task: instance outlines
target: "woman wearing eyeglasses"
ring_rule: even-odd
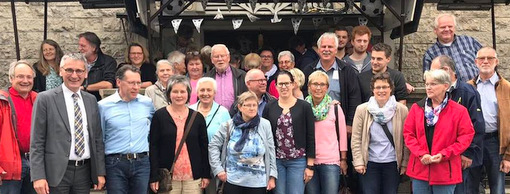
[[[138,68],[141,72],[141,79],[142,83],[141,88],[146,88],[150,86],[155,83],[157,79],[156,76],[156,67],[150,63],[148,53],[146,49],[142,45],[138,43],[132,43],[126,48],[125,59],[125,63],[119,64],[118,68],[119,68],[126,64],[131,64]]]
[[[403,127],[408,111],[406,106],[397,102],[393,94],[394,84],[388,72],[373,75],[371,82],[371,87],[373,95],[369,101],[358,106],[355,113],[352,130],[351,144],[353,159],[353,165],[355,169],[360,175],[360,179],[363,193],[394,193],[396,194],[400,180],[400,176],[406,172],[407,163],[409,155],[409,150],[404,146]]]
[[[338,193],[340,178],[340,173],[347,174],[347,137],[345,120],[343,112],[340,106],[334,103],[332,98],[327,93],[329,85],[329,78],[327,74],[322,71],[316,71],[309,75],[308,88],[310,95],[304,99],[311,104],[315,120],[315,129],[316,157],[314,163],[315,170],[314,175],[310,181],[306,186],[306,192],[312,194],[317,193],[330,194],[334,194]]]
[[[197,83],[199,79],[203,77],[204,72],[203,71],[204,67],[202,61],[200,57],[200,53],[197,51],[190,51],[192,52],[187,52],[185,60],[186,64],[186,67],[188,74],[187,74],[190,79],[190,82],[192,89],[190,101],[189,103],[192,104],[196,103],[198,99],[197,96]]]
[[[293,96],[293,90],[295,86],[295,80],[290,72],[283,70],[278,73],[275,80],[278,91],[280,95],[279,100],[268,103],[263,112],[263,117],[270,121],[275,141],[277,166],[279,176],[276,182],[275,194],[300,193],[304,193],[306,183],[311,180],[314,173],[315,143],[315,131],[314,115],[310,104]]]
[[[462,176],[461,155],[469,146],[473,138],[475,132],[469,115],[466,108],[451,100],[447,91],[451,84],[450,74],[443,70],[432,70],[424,72],[425,85],[427,97],[413,104],[405,121],[403,134],[406,145],[410,151],[408,166],[406,173],[412,180],[413,193],[418,194],[444,193],[453,194],[457,183],[462,182]]]
[[[52,89],[59,86],[63,83],[62,77],[59,75],[60,67],[60,61],[63,56],[63,52],[58,44],[54,40],[48,39],[42,42],[40,47],[39,56],[39,61],[33,65],[34,67],[36,75],[34,79],[33,91],[40,92]]]

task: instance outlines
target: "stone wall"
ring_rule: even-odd
[[[125,11],[122,9],[85,9],[77,2],[69,3],[49,3],[48,16],[48,38],[53,39],[59,43],[65,52],[77,52],[77,34],[86,31],[92,31],[98,34],[102,41],[102,48],[104,52],[115,57],[120,63],[126,45],[120,19],[116,19],[116,13]],[[441,12],[436,10],[436,4],[427,4],[423,9],[418,32],[406,36],[404,42],[404,62],[403,71],[408,81],[417,86],[422,86],[422,58],[425,50],[435,42],[435,35],[433,31],[434,17]],[[43,39],[43,3],[16,3],[17,20],[18,24],[21,58],[33,62],[37,61],[40,43]],[[12,21],[10,3],[0,3],[0,42],[1,46],[0,51],[0,88],[8,87],[8,64],[16,59],[16,55]],[[479,40],[483,45],[492,46],[492,41],[490,11],[472,11],[466,12],[452,11],[457,17],[457,34],[464,34],[472,36]],[[506,64],[510,62],[510,53],[506,51],[510,50],[510,6],[498,5],[495,10],[496,14],[497,49],[500,60],[499,69],[505,78],[510,78],[510,69]],[[398,47],[398,38],[394,44]]]
[[[457,18],[456,34],[473,36],[484,46],[493,46],[491,20],[491,11],[438,11],[435,4],[426,4],[423,9],[421,18],[417,32],[405,37],[404,41],[403,66],[402,70],[408,81],[417,86],[423,86],[422,65],[423,56],[425,52],[436,40],[436,36],[433,31],[434,21],[435,16],[441,13],[453,13]],[[499,5],[495,7],[496,27],[496,42],[498,57],[500,61],[498,71],[502,73],[505,78],[510,78],[510,70],[507,65],[510,61],[510,53],[508,52],[510,48],[510,6]],[[398,38],[395,44],[398,48]]]
[[[126,45],[120,19],[116,18],[116,13],[120,12],[124,12],[124,9],[84,9],[79,2],[60,3],[48,3],[48,38],[57,41],[65,53],[72,52],[78,52],[78,34],[87,31],[95,32],[99,36],[102,41],[101,49],[106,53],[113,56],[120,62],[122,59]],[[38,59],[41,41],[43,40],[44,22],[44,4],[30,2],[29,4],[21,3],[16,3],[16,12],[21,59],[25,59],[35,63]],[[16,60],[16,53],[11,8],[10,3],[0,3],[0,43],[2,46],[0,49],[0,88],[4,88],[8,86],[8,72],[9,64]]]

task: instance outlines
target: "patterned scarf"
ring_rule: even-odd
[[[369,99],[367,108],[369,112],[373,117],[375,122],[379,123],[380,124],[385,124],[391,120],[396,112],[397,102],[394,96],[392,95],[383,107],[381,108],[373,96]]]
[[[312,95],[307,96],[305,99],[305,101],[309,102],[312,106],[313,113],[316,121],[321,121],[325,119],[327,117],[332,99],[328,94],[325,94],[325,95],[321,102],[316,106],[314,106],[313,100],[311,96]]]
[[[248,122],[246,122],[243,120],[240,112],[237,112],[234,116],[232,120],[233,120],[234,128],[239,129],[243,132],[240,138],[236,143],[234,146],[234,150],[238,152],[239,152],[243,149],[245,144],[248,139],[250,129],[254,129],[258,126],[260,122],[260,118],[257,114],[253,119]]]
[[[428,97],[426,98],[425,109],[425,114],[427,125],[428,126],[434,126],[438,120],[440,112],[442,111],[447,104],[449,97],[448,93],[446,93],[445,97],[440,105],[435,108],[432,108],[432,101]]]

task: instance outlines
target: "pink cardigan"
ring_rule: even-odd
[[[315,122],[315,129],[316,157],[314,163],[317,164],[334,164],[338,165],[340,162],[340,151],[348,151],[347,150],[347,136],[345,119],[344,114],[340,106],[338,104],[338,120],[340,140],[340,145],[339,145],[336,134],[335,120],[334,105],[330,105],[329,112],[325,120]],[[339,151],[333,151],[338,149]]]

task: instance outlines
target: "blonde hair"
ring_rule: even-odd
[[[247,91],[241,94],[237,97],[238,99],[237,98],[238,102],[238,105],[243,105],[246,101],[251,100],[259,101],[258,100],[258,99],[255,93],[250,91]]]
[[[261,64],[261,58],[258,54],[254,53],[250,53],[246,55],[243,62],[243,65],[246,70],[256,69],[260,68]],[[249,61],[257,61],[254,63]]]
[[[306,79],[304,74],[300,69],[296,68],[293,68],[288,71],[293,75],[294,79],[298,86],[298,88],[301,88],[305,83],[305,79]]]

